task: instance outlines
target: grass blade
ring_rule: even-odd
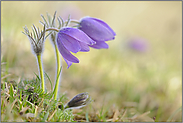
[[[53,88],[51,80],[46,72],[45,73],[45,74],[49,81],[51,86],[51,91],[52,93],[52,88]]]
[[[10,102],[13,102],[14,98],[13,97],[14,92],[13,91],[13,87],[11,83],[10,84],[10,91],[9,89],[10,93]]]
[[[86,119],[86,122],[89,122],[88,113],[87,111],[85,115]]]
[[[34,72],[34,73],[39,81],[40,81],[40,79],[38,75]]]
[[[47,111],[43,119],[43,122],[47,122],[46,121],[49,115],[49,111]]]
[[[173,117],[179,112],[182,111],[182,107],[178,108],[168,119],[167,122],[172,122]]]
[[[22,101],[22,90],[20,90],[20,101]],[[20,110],[21,112],[22,108],[23,103],[20,103]]]

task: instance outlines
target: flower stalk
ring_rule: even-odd
[[[56,63],[57,64],[56,67],[57,71],[56,69],[56,79],[53,93],[55,101],[56,100],[57,100],[58,93],[59,89],[60,80],[61,76],[61,62],[59,54],[59,51],[57,47],[56,40],[56,33],[58,33],[60,28],[64,26],[64,22],[62,18],[61,17],[57,18],[59,23],[59,25],[57,29],[56,26],[55,21],[56,17],[56,10],[52,19],[52,21],[50,20],[49,22],[49,19],[51,19],[51,17],[47,12],[48,22],[43,15],[41,16],[44,22],[40,22],[44,25],[45,23],[47,28],[46,31],[46,32],[49,31],[51,32],[50,39],[54,46],[55,51]]]
[[[61,69],[59,72],[59,68],[61,68],[61,63],[58,49],[56,45],[55,46],[56,55],[57,65],[57,78],[54,89],[55,89],[54,96],[55,101],[57,99],[58,89],[60,81],[61,75]]]
[[[45,86],[44,75],[42,63],[41,59],[42,51],[43,53],[44,42],[46,38],[45,35],[46,31],[45,30],[45,24],[43,30],[44,31],[39,31],[39,28],[36,28],[33,24],[32,31],[33,32],[29,32],[28,28],[26,27],[24,27],[24,32],[21,32],[24,34],[29,38],[33,51],[34,52],[37,59],[38,65],[39,76],[41,80],[40,85],[42,87],[42,91],[45,92]]]
[[[61,70],[59,70],[61,67],[61,62],[58,49],[56,44],[55,40],[52,39],[56,39],[55,38],[56,35],[52,35],[55,37],[51,39],[53,41],[54,41],[53,45],[54,43],[55,52],[56,60],[57,68],[56,66],[57,70],[56,75],[56,80],[54,89],[53,93],[54,95],[54,99],[57,100],[57,96],[60,82],[61,74]]]
[[[38,68],[40,69],[38,69],[41,80],[41,86],[43,90],[44,93],[45,91],[45,87],[44,76],[42,64],[41,59],[41,54],[37,54]]]
[[[59,32],[59,30],[55,28],[47,28],[46,31],[54,31]]]

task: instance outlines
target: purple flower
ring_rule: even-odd
[[[63,28],[58,32],[57,39],[57,45],[60,52],[66,62],[68,66],[67,68],[69,68],[72,64],[73,63],[79,63],[78,57],[77,59],[74,55],[72,55],[71,52],[76,53],[80,51],[87,52],[90,50],[88,46],[88,45],[92,45],[96,43],[95,41],[94,41],[89,37],[82,31],[78,29],[74,28],[66,27],[68,28]]]
[[[102,21],[102,20],[94,18],[88,17],[86,17],[82,19],[81,18],[80,25],[79,29],[86,33],[88,36],[96,42],[96,44],[92,45],[88,45],[91,47],[98,49],[104,48],[107,49],[109,47],[107,43],[104,42],[107,41],[112,40],[114,39],[116,34],[109,26],[109,25]]]

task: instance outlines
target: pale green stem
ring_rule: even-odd
[[[80,24],[80,22],[76,20],[72,20],[69,22],[73,23]]]
[[[43,92],[45,92],[45,88],[44,77],[43,69],[41,59],[41,54],[37,54],[38,65],[39,69],[41,82],[41,86],[43,90]]]
[[[53,94],[54,92],[54,97],[55,101],[57,98],[58,91],[60,79],[60,77],[61,73],[60,75],[61,71],[60,73],[61,66],[60,57],[59,56],[59,52],[57,47],[55,43],[54,44],[56,53],[57,67],[57,73],[55,86],[54,90]]]
[[[59,32],[59,30],[55,28],[47,28],[46,31],[54,31]]]
[[[54,95],[54,99],[57,100],[58,91],[60,79],[60,74],[61,76],[60,72],[61,74],[61,63],[59,55],[59,50],[58,49],[55,41],[53,41],[54,43],[53,42],[55,49],[56,54],[57,68],[57,73],[55,85],[53,93]],[[49,28],[45,30],[48,31],[54,31],[59,32],[59,30],[55,28]]]

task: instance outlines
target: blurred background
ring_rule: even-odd
[[[72,19],[80,20],[82,17],[87,16],[98,18],[104,21],[116,32],[116,40],[108,41],[109,49],[96,50],[91,48],[90,52],[84,53],[79,53],[75,54],[81,62],[78,64],[74,64],[68,69],[64,60],[62,60],[63,67],[60,94],[66,93],[70,98],[79,93],[84,92],[88,92],[94,101],[92,104],[92,111],[100,111],[102,107],[111,108],[117,107],[120,111],[127,107],[133,107],[129,110],[137,111],[141,114],[148,111],[152,111],[147,115],[151,118],[156,117],[161,121],[165,121],[182,106],[182,33],[182,2],[178,1],[158,1],[150,2],[140,1],[136,2],[132,1],[129,2],[125,1],[81,1],[77,2],[71,1],[37,2],[21,1],[17,2],[7,1],[2,1],[1,5],[1,62],[7,63],[1,67],[10,74],[9,79],[17,82],[21,79],[32,79],[36,77],[34,72],[38,74],[36,57],[32,53],[30,43],[28,39],[22,32],[25,25],[31,30],[32,23],[42,29],[40,22],[42,13],[46,18],[46,12],[53,16],[54,12],[57,11],[57,15],[61,16],[62,18],[67,19],[70,13]],[[54,84],[55,78],[56,64],[54,50],[48,38],[45,43],[43,58],[44,69]],[[178,112],[174,117],[175,121],[182,121],[182,112]],[[48,91],[52,88],[46,78]]]

